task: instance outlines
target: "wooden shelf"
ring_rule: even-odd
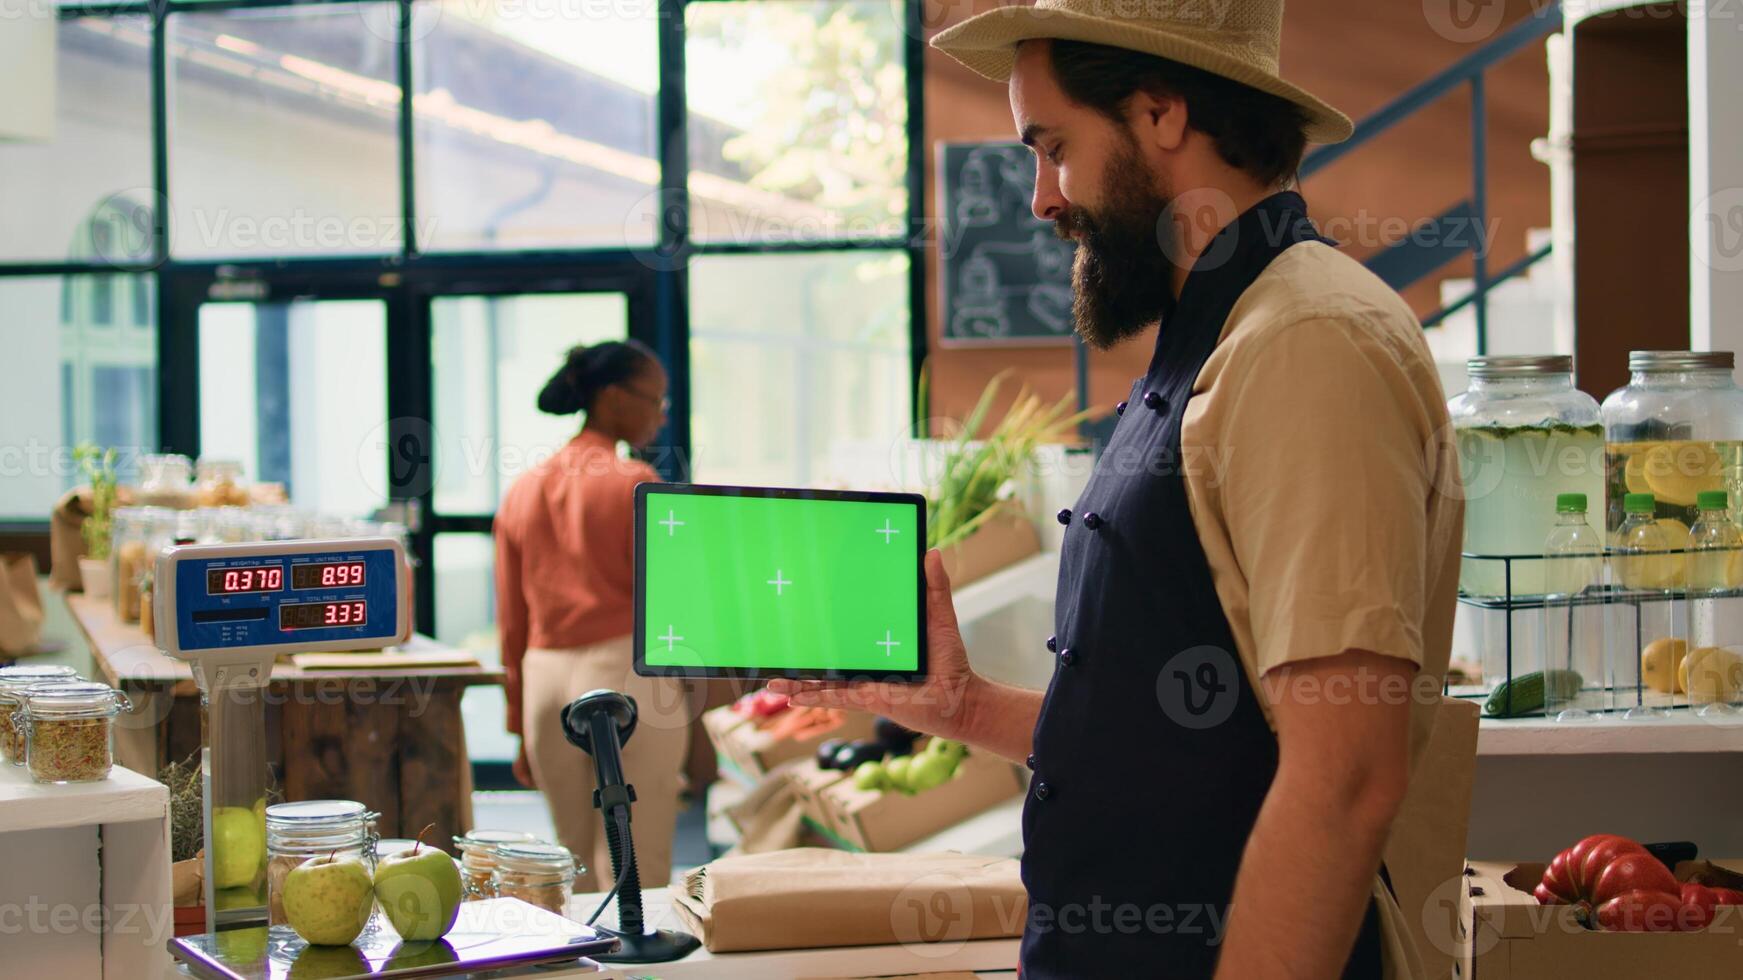
[[[0,833],[71,827],[91,826],[132,821],[163,820],[168,813],[168,795],[165,785],[117,765],[105,781],[62,785],[47,785],[34,782],[25,768],[0,763]]]

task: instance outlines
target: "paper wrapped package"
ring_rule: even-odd
[[[925,944],[1020,936],[1028,909],[1016,859],[956,854],[853,853],[819,848],[801,848],[723,858],[688,872],[674,891],[673,906],[712,952],[872,945]]]

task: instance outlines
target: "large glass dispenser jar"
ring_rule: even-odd
[[[1556,500],[1560,494],[1579,493],[1594,501],[1603,499],[1604,438],[1597,401],[1573,386],[1572,357],[1563,355],[1475,357],[1466,362],[1471,386],[1449,401],[1448,408],[1458,445],[1465,500],[1465,553],[1480,556],[1541,556],[1545,541],[1557,523]],[[1543,595],[1546,584],[1542,558],[1467,557],[1461,565],[1460,590],[1472,597],[1510,599]]]
[[[1733,380],[1733,352],[1635,351],[1629,355],[1630,382],[1607,397],[1602,406],[1606,464],[1606,528],[1613,533],[1624,521],[1624,499],[1628,493],[1651,493],[1655,499],[1656,514],[1672,539],[1681,542],[1699,517],[1699,494],[1704,491],[1726,491],[1732,522],[1743,516],[1743,392]]]

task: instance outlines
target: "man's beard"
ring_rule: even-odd
[[[1172,307],[1172,262],[1167,258],[1158,234],[1171,196],[1155,190],[1155,177],[1129,138],[1104,168],[1101,215],[1093,215],[1083,207],[1071,206],[1055,228],[1060,237],[1078,241],[1072,271],[1074,320],[1077,332],[1095,349],[1106,349],[1144,330]]]

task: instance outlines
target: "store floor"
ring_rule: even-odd
[[[474,826],[529,832],[545,840],[555,840],[554,828],[549,809],[542,794],[532,791],[480,791],[473,794]],[[691,802],[678,813],[673,852],[674,874],[708,862],[715,854],[708,839],[706,809],[701,803]]]

